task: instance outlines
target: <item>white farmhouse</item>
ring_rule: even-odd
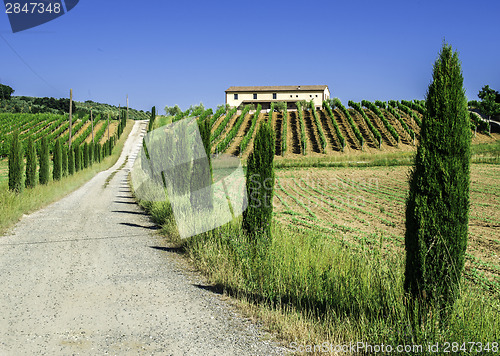
[[[240,107],[248,104],[261,105],[263,110],[269,110],[271,102],[287,102],[287,109],[296,109],[295,102],[304,100],[308,102],[313,101],[316,107],[321,107],[323,101],[330,98],[330,93],[327,85],[301,85],[297,86],[232,86],[225,91],[226,97],[226,103],[233,107]]]

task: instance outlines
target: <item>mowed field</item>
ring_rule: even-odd
[[[395,254],[401,256],[401,263],[404,264],[405,204],[408,189],[408,176],[411,166],[398,167],[334,168],[307,168],[281,169],[277,171],[274,210],[277,219],[300,229],[314,230],[324,234],[325,238],[336,239],[353,248],[363,250],[368,253]],[[498,296],[500,292],[500,165],[473,164],[471,170],[471,202],[469,226],[469,240],[466,257],[465,275],[467,279]]]

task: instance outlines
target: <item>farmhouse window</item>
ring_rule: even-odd
[[[257,99],[257,94],[255,93],[254,92],[253,97],[254,100]]]
[[[277,99],[277,93],[273,93],[273,99]]]
[[[234,94],[234,100],[238,100],[238,94]]]

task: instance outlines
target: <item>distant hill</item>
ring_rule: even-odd
[[[12,96],[9,100],[0,99],[0,113],[41,113],[62,114],[69,113],[69,98],[64,98],[58,99],[46,97],[41,98],[24,96]],[[119,117],[119,109],[117,106],[94,102],[89,100],[84,102],[73,101],[72,109],[74,114],[80,117],[90,114],[91,108],[94,115],[110,115],[110,118],[115,119]],[[135,120],[149,119],[151,113],[129,108],[129,118]]]

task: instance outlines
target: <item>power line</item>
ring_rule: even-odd
[[[56,88],[48,82],[31,67],[23,58],[10,44],[4,37],[0,32],[0,36],[12,51],[21,61],[26,67],[48,86],[60,93],[63,93],[58,89]]]

